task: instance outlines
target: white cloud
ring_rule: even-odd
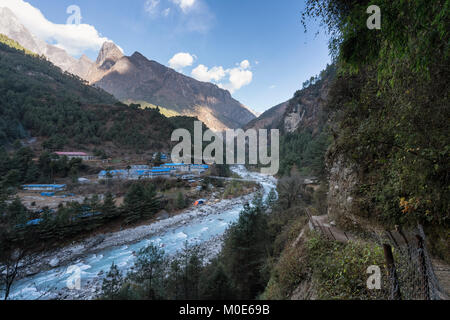
[[[204,0],[145,0],[144,10],[151,19],[166,18],[170,15],[176,17],[176,26],[171,28],[177,32],[194,32],[205,33],[209,31],[215,22],[215,15],[213,14]]]
[[[226,70],[229,75],[229,83],[221,84],[219,86],[224,89],[229,90],[232,94],[243,87],[250,84],[252,82],[253,78],[253,74],[251,71],[243,69],[244,68],[233,68],[233,69]]]
[[[202,64],[193,69],[191,75],[196,79],[200,81],[209,82],[214,82],[218,84],[218,86],[224,89],[229,90],[232,94],[243,87],[250,84],[253,79],[253,73],[249,70],[251,66],[249,60],[245,60],[237,64],[238,67],[233,68],[225,70],[222,66],[216,66],[210,69]],[[223,80],[228,77],[228,82],[225,83],[221,82]]]
[[[182,70],[184,68],[192,65],[195,59],[195,56],[188,53],[185,53],[181,52],[176,54],[169,60],[169,66],[174,69],[178,71]]]
[[[250,62],[247,60],[245,60],[240,63],[240,67],[245,70],[246,69],[250,68]]]
[[[12,10],[24,26],[34,34],[40,38],[45,40],[65,50],[72,55],[79,55],[83,53],[87,50],[93,50],[98,51],[104,42],[110,39],[101,36],[94,26],[86,24],[81,24],[77,25],[73,24],[56,24],[46,19],[39,9],[22,0],[0,0],[0,7],[7,7]]]
[[[276,85],[273,85],[269,86],[269,89],[275,89],[276,87]]]
[[[160,0],[147,0],[145,4],[145,11],[151,15],[154,15],[158,13],[158,7],[160,3]]]
[[[223,79],[226,75],[226,73],[223,67],[214,67],[210,69],[202,64],[192,70],[192,76],[199,81],[208,82],[214,81],[217,82]]]
[[[196,4],[196,0],[172,0],[172,2],[179,6],[183,12],[187,12],[188,11]]]

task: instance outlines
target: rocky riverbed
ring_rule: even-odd
[[[12,288],[10,299],[93,299],[98,295],[102,277],[114,261],[124,273],[132,267],[135,255],[140,249],[152,243],[161,247],[167,254],[172,255],[182,249],[186,243],[199,245],[205,249],[209,258],[220,252],[223,234],[230,224],[237,220],[244,204],[250,202],[256,194],[250,194],[238,198],[220,201],[216,203],[209,203],[201,207],[192,208],[179,215],[147,225],[112,233],[96,236],[66,247],[44,253],[35,259]],[[258,180],[266,196],[276,185],[275,178],[249,172],[244,167],[240,166],[232,169],[245,179]],[[81,279],[81,288],[74,290],[67,288],[77,271]]]

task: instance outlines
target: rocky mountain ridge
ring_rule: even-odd
[[[130,56],[125,56],[113,42],[108,42],[103,45],[96,62],[89,72],[87,79],[90,83],[103,89],[123,101],[142,101],[174,111],[181,115],[197,117],[210,128],[216,131],[239,128],[255,118],[254,114],[238,101],[232,98],[230,93],[211,83],[201,82],[177,72],[155,61],[147,59],[142,53],[136,52]]]
[[[279,129],[283,134],[292,133],[306,129],[311,129],[314,134],[320,131],[326,121],[326,115],[324,111],[331,83],[334,78],[335,74],[334,66],[332,65],[325,70],[313,81],[302,89],[297,91],[291,99],[278,105],[273,107],[257,118],[248,123],[245,127],[247,129]]]
[[[10,9],[5,7],[0,9],[0,33],[16,41],[25,48],[39,55],[45,56],[52,63],[67,72],[75,75],[95,86],[103,89],[122,101],[142,103],[162,107],[180,115],[195,117],[202,121],[210,128],[216,131],[222,131],[228,129],[241,128],[256,117],[251,110],[233,98],[229,92],[211,83],[201,82],[177,72],[157,62],[148,59],[137,51],[131,56],[125,56],[120,48],[112,42],[105,42],[101,49],[95,62],[84,55],[76,60],[65,51],[38,38],[24,26]]]
[[[65,50],[49,44],[37,37],[26,28],[9,8],[5,7],[0,8],[0,32],[13,40],[17,41],[19,43],[25,48],[39,55],[45,56],[50,62],[59,67],[64,71],[66,71],[84,79],[94,63],[87,56],[83,55],[80,59],[76,59],[69,55]]]

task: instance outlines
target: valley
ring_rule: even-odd
[[[210,200],[202,207],[189,209],[179,215],[161,220],[150,224],[113,233],[104,234],[84,240],[67,247],[40,254],[33,263],[31,268],[25,271],[13,287],[11,293],[11,299],[89,299],[96,298],[101,291],[101,283],[102,277],[109,269],[113,261],[124,271],[128,270],[133,266],[135,255],[140,249],[152,243],[160,247],[168,254],[172,255],[183,248],[185,244],[202,246],[207,251],[207,259],[213,259],[220,250],[222,236],[229,225],[237,220],[243,203],[251,202],[254,194],[214,203]],[[232,170],[244,179],[249,179],[259,181],[265,198],[276,185],[275,179],[246,171],[244,167],[237,167]],[[73,265],[81,268],[82,290],[67,290],[67,281],[72,274],[66,271]]]
[[[258,2],[259,12],[242,5],[243,20],[232,0],[211,5],[204,1],[149,1],[129,6],[135,16],[118,21],[101,16],[95,4],[84,3],[100,16],[95,21],[115,37],[117,43],[103,36],[92,24],[55,24],[26,0],[0,1],[0,300],[25,300],[270,301],[283,300],[448,300],[450,259],[450,172],[449,81],[448,0],[380,1],[376,7],[369,1],[325,0],[288,1],[276,8],[266,2]],[[231,151],[244,156],[245,164],[236,165],[236,158],[220,151],[229,144]],[[312,41],[297,31],[300,23],[308,34],[321,28]],[[40,20],[45,28],[24,19],[25,14]],[[238,100],[252,102],[258,113]],[[232,135],[241,128],[244,139]],[[111,4],[111,13],[123,4]],[[370,24],[380,21],[382,28]],[[369,16],[368,6],[376,11]]]

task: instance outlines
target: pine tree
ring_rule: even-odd
[[[199,286],[202,272],[203,268],[203,254],[199,246],[189,246],[186,241],[184,249],[180,255],[180,259],[182,272],[182,298],[189,300],[197,300],[199,297]]]
[[[113,195],[109,192],[108,192],[105,197],[103,204],[101,208],[102,213],[107,216],[113,218],[119,216],[120,213],[117,207],[116,207]]]
[[[256,198],[251,207],[248,203],[241,213],[238,221],[230,227],[226,235],[222,252],[222,259],[225,269],[231,280],[233,286],[236,290],[237,299],[253,299],[264,289],[265,281],[263,275],[256,270],[262,270],[266,257],[269,243],[267,219],[261,199]]]
[[[102,298],[106,300],[113,300],[118,299],[121,289],[123,285],[123,277],[117,266],[113,262],[109,271],[103,281],[102,286]]]
[[[184,209],[186,206],[184,197],[182,192],[179,192],[177,195],[176,204],[176,208],[179,209]]]
[[[155,157],[154,161],[154,165],[157,166],[159,166],[163,164],[162,160],[162,156],[161,152],[158,152]]]
[[[215,259],[208,267],[206,272],[206,277],[201,284],[202,288],[201,293],[201,299],[212,300],[229,300],[234,298],[233,290],[231,286],[231,282],[228,276],[222,263]],[[211,274],[207,275],[208,270]]]
[[[266,200],[266,207],[271,208],[273,208],[277,201],[278,197],[276,191],[273,189],[272,188]]]
[[[124,206],[124,211],[127,216],[125,220],[127,224],[136,222],[142,219],[147,219],[151,217],[159,210],[160,206],[160,200],[157,196],[156,188],[151,184],[145,185],[141,183],[134,183],[130,188],[125,197]]]
[[[139,251],[135,265],[135,271],[131,276],[139,285],[143,287],[144,295],[146,298],[152,300],[163,299],[165,294],[164,285],[166,260],[164,251],[153,245],[148,246]]]

